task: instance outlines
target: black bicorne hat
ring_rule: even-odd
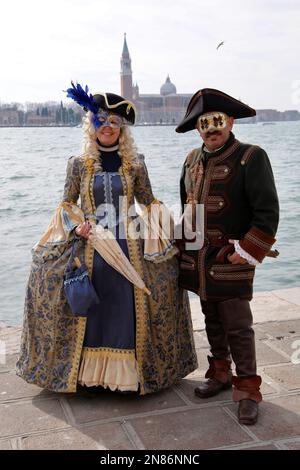
[[[96,104],[102,109],[109,111],[118,115],[126,119],[129,123],[133,124],[135,123],[136,113],[135,106],[131,101],[127,100],[120,96],[112,93],[100,93],[100,92],[93,95],[93,99]]]
[[[242,102],[218,90],[209,88],[199,90],[195,93],[189,102],[185,116],[176,128],[176,132],[180,133],[184,133],[195,129],[198,117],[208,112],[225,112],[227,115],[236,119],[242,118],[251,117],[256,115],[256,111]]]

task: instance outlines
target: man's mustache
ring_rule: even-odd
[[[208,137],[215,135],[219,135],[223,134],[221,132],[216,130],[217,131],[210,131],[206,132],[205,136]]]

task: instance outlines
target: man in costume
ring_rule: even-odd
[[[239,142],[231,131],[235,120],[256,115],[255,110],[226,94],[214,89],[202,89],[195,93],[188,106],[186,115],[175,131],[182,133],[197,129],[203,141],[202,147],[189,152],[184,164],[181,179],[181,204],[202,204],[204,209],[204,244],[200,250],[193,252],[192,264],[188,265],[189,252],[183,250],[181,254],[181,264],[180,283],[184,287],[198,293],[205,318],[206,330],[210,347],[209,368],[206,374],[207,381],[201,382],[194,392],[200,398],[211,397],[234,385],[233,400],[239,402],[238,415],[240,423],[249,425],[257,422],[258,410],[258,403],[263,399],[260,391],[261,377],[257,374],[254,332],[252,328],[253,321],[249,302],[252,298],[254,273],[256,265],[262,262],[274,243],[279,217],[279,204],[270,162],[265,151],[260,147]],[[236,377],[231,374],[231,357],[235,365]]]

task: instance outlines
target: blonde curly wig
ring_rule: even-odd
[[[99,158],[100,150],[97,140],[97,132],[93,124],[93,120],[92,119],[93,115],[89,110],[83,118],[83,131],[84,135],[83,152],[85,156],[93,159],[95,171],[101,170],[101,158]],[[119,148],[118,152],[122,161],[122,165],[123,169],[129,169],[138,165],[137,149],[130,130],[127,125],[121,128],[119,140]]]

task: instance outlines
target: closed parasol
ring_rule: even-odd
[[[108,229],[103,228],[100,224],[96,225],[93,225],[89,240],[97,251],[106,262],[136,286],[144,291],[149,296],[151,293],[144,283],[140,276],[136,271],[122,250],[112,232]]]

